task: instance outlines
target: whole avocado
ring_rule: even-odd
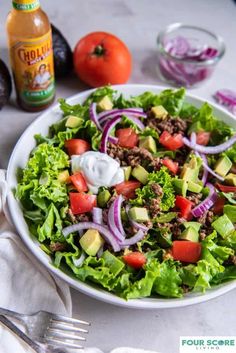
[[[58,78],[66,76],[72,70],[73,66],[73,57],[71,49],[66,39],[65,38],[57,28],[52,24],[51,23],[52,31],[53,48],[54,54],[54,60],[55,76]]]
[[[1,110],[3,106],[7,103],[11,94],[12,89],[12,85],[11,78],[9,71],[5,63],[0,59],[0,110]]]

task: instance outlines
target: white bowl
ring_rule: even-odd
[[[17,185],[17,179],[16,177],[18,168],[24,168],[27,162],[30,153],[35,146],[34,134],[40,133],[47,136],[49,126],[61,118],[61,114],[58,103],[40,115],[25,131],[17,143],[12,153],[9,163],[7,173],[7,180],[10,190],[8,197],[8,204],[11,216],[14,224],[21,237],[29,249],[30,252],[54,274],[79,291],[97,299],[123,307],[148,309],[167,308],[181,307],[198,303],[203,302],[221,295],[235,288],[236,288],[236,280],[231,282],[214,287],[204,293],[190,293],[179,299],[151,298],[135,299],[126,301],[113,294],[101,289],[94,285],[84,283],[77,279],[67,270],[61,270],[54,267],[49,256],[42,251],[36,239],[30,234],[22,212],[20,203],[14,198],[13,191]],[[119,85],[113,87],[128,97],[131,95],[137,95],[147,91],[158,93],[164,89],[164,87],[148,85]],[[214,107],[214,112],[219,119],[236,128],[236,122],[233,116],[223,109],[220,109],[217,105],[210,103]],[[71,97],[67,101],[71,104],[81,103],[90,95],[93,90],[89,90]],[[192,95],[187,94],[187,101],[199,107],[205,100]]]

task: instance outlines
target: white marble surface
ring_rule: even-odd
[[[41,0],[42,6],[49,16],[52,22],[62,30],[73,47],[78,39],[86,33],[97,30],[109,31],[117,35],[124,40],[131,50],[133,55],[133,71],[130,82],[135,83],[160,83],[155,71],[155,42],[158,31],[170,23],[178,21],[204,26],[223,36],[227,47],[226,55],[220,64],[212,79],[200,88],[191,91],[195,94],[210,99],[216,89],[226,87],[235,89],[236,75],[235,65],[236,61],[236,44],[235,40],[236,26],[236,4],[231,0],[85,0],[72,0],[65,2],[65,0]],[[163,353],[177,353],[179,349],[179,335],[235,335],[236,319],[235,299],[236,291],[231,292],[221,297],[206,303],[180,309],[143,311],[120,308],[94,300],[72,290],[74,316],[80,316],[92,322],[92,326],[88,339],[88,346],[97,346],[106,352],[117,346],[129,346],[157,350]],[[23,131],[37,115],[23,112],[16,107],[13,95],[11,103],[0,112],[0,167],[6,167],[11,152],[15,143]],[[57,84],[57,97],[67,97],[86,88],[73,76]],[[7,13],[11,5],[11,0],[1,0],[0,9],[0,56],[7,60],[5,31],[4,24]]]

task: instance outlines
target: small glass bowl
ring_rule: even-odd
[[[222,38],[207,30],[196,26],[185,25],[180,23],[175,23],[170,25],[158,35],[157,39],[158,55],[158,71],[161,78],[171,84],[175,86],[196,87],[211,77],[217,64],[223,56],[225,52],[225,45]]]

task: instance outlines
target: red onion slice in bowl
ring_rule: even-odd
[[[207,183],[206,186],[207,187],[210,189],[210,192],[206,199],[204,200],[194,208],[193,208],[191,212],[192,212],[193,216],[197,218],[200,217],[213,206],[217,198],[217,194],[213,185],[209,183]]]
[[[62,230],[62,232],[65,237],[72,233],[76,232],[80,230],[92,229],[96,229],[103,237],[106,242],[111,245],[114,251],[115,252],[116,252],[120,251],[120,247],[117,241],[114,237],[114,236],[105,226],[92,222],[79,222],[81,223],[74,224],[70,226],[66,227]]]

